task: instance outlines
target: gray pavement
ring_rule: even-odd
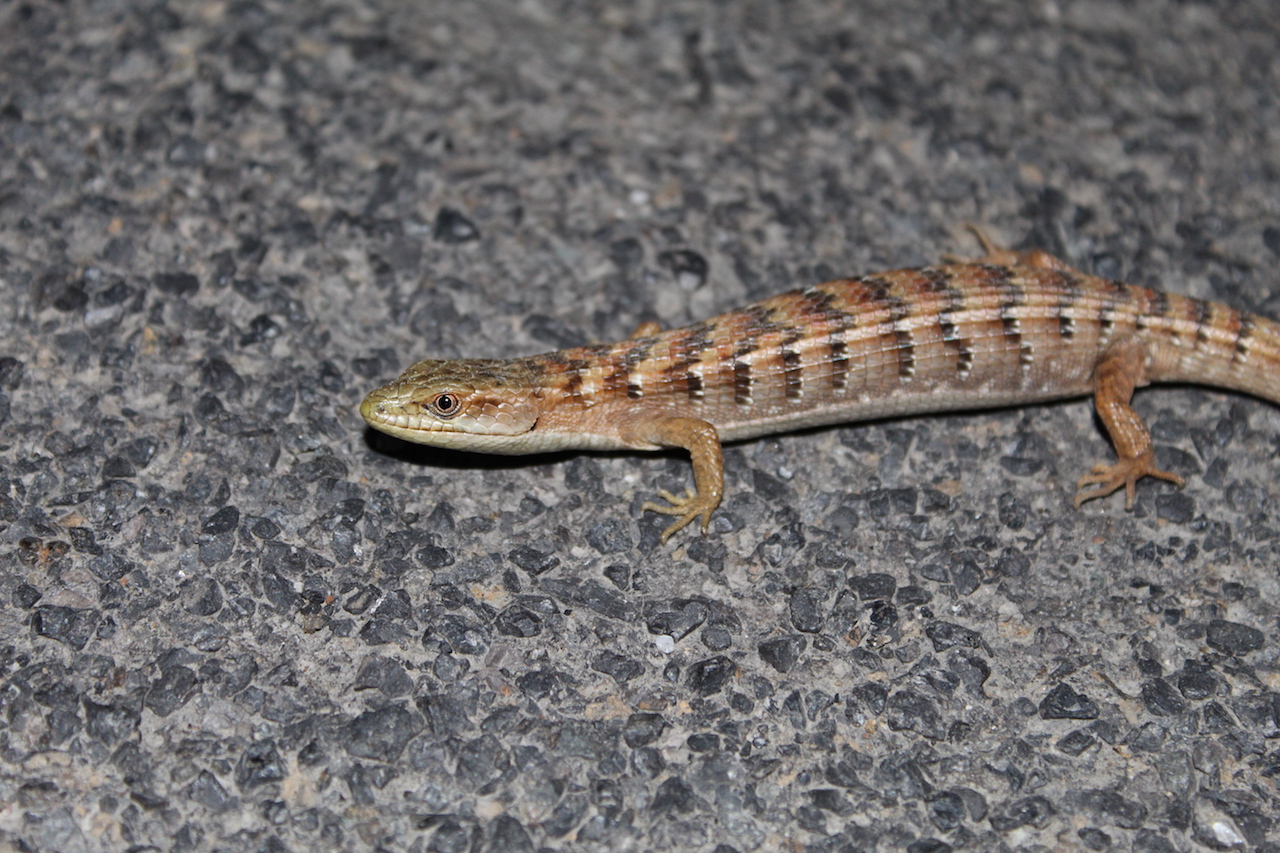
[[[655,490],[689,484],[683,456],[611,454],[501,460],[417,448],[367,432],[355,409],[363,395],[421,357],[506,357],[627,336],[642,320],[681,325],[800,284],[977,252],[963,225],[975,221],[1012,246],[1040,246],[1087,271],[1280,315],[1280,21],[1271,2],[821,3],[817,2],[509,3],[34,2],[0,4],[0,848],[27,851],[616,851],[1278,850],[1280,409],[1261,401],[1194,387],[1140,392],[1164,464],[1188,476],[1185,490],[1144,482],[1133,513],[1118,498],[1072,510],[1075,478],[1110,452],[1086,402],[831,428],[736,445],[728,451],[728,497],[709,534],[658,544],[666,519],[638,512]]]

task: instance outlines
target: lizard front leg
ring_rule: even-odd
[[[629,425],[622,431],[626,440],[658,447],[678,447],[688,450],[692,461],[695,487],[680,497],[662,489],[658,494],[667,504],[647,502],[641,508],[642,513],[650,511],[680,517],[664,531],[661,538],[664,544],[674,534],[701,516],[701,529],[704,534],[708,532],[711,515],[721,502],[724,490],[723,453],[717,430],[713,424],[695,417],[651,417],[636,424]]]

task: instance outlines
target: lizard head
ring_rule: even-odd
[[[360,406],[361,415],[373,428],[410,442],[455,449],[514,454],[537,452],[529,447],[532,431],[544,407],[532,370],[522,361],[482,360],[426,360],[412,365],[396,380],[370,393]]]

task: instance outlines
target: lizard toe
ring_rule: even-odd
[[[1078,490],[1074,499],[1075,508],[1079,509],[1084,502],[1109,495],[1123,487],[1126,495],[1126,510],[1132,509],[1136,502],[1136,483],[1144,477],[1150,476],[1171,482],[1180,487],[1185,484],[1185,480],[1175,473],[1156,468],[1153,454],[1148,453],[1139,457],[1120,460],[1113,464],[1100,464],[1095,466],[1090,473],[1081,477],[1077,483]]]

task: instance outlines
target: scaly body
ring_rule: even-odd
[[[646,326],[626,341],[509,360],[422,361],[363,401],[360,412],[374,428],[416,443],[499,454],[528,454],[570,449],[687,449],[691,454],[696,488],[681,496],[660,492],[667,504],[647,503],[643,509],[679,516],[663,540],[700,516],[703,532],[724,493],[721,443],[806,427],[897,415],[1015,405],[1092,394],[1119,457],[1117,464],[1097,466],[1081,479],[1075,505],[1124,487],[1132,507],[1136,480],[1148,475],[1182,483],[1178,475],[1156,469],[1148,429],[1129,404],[1134,388],[1153,382],[1189,382],[1237,390],[1280,403],[1280,323],[1222,305],[1117,283],[1076,272],[1045,253],[993,251],[977,262],[887,272],[795,290],[686,328],[662,332]]]

